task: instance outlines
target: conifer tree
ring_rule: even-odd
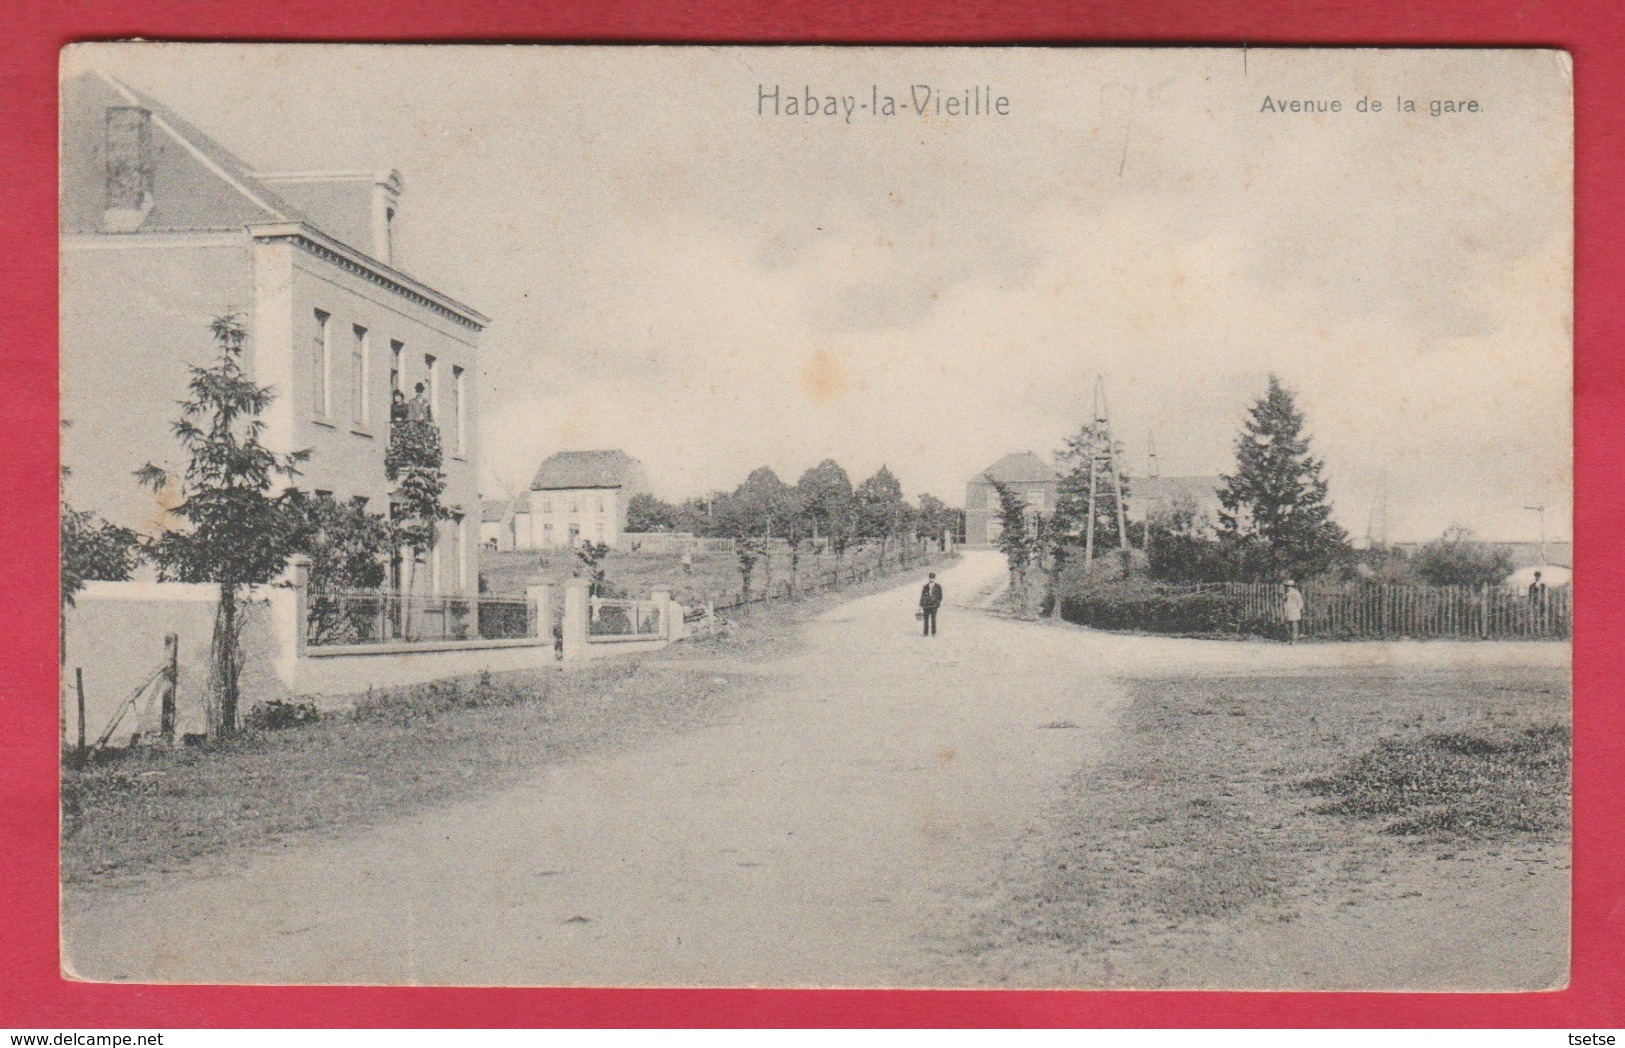
[[[1236,441],[1236,473],[1221,477],[1219,534],[1238,552],[1243,576],[1274,582],[1285,576],[1307,577],[1322,574],[1349,551],[1346,531],[1330,519],[1331,509],[1326,481],[1320,476],[1324,462],[1310,454],[1309,439],[1304,432],[1304,415],[1296,408],[1295,395],[1271,374],[1267,393],[1254,403]]]

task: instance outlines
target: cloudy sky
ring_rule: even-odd
[[[1095,374],[1106,376],[1115,427],[1137,472],[1154,432],[1163,474],[1223,472],[1244,411],[1273,371],[1298,392],[1343,525],[1360,537],[1387,473],[1391,538],[1424,539],[1459,521],[1488,538],[1535,538],[1534,504],[1546,504],[1549,535],[1568,537],[1571,508],[1570,77],[1552,53],[1064,50],[600,49],[138,45],[75,52],[162,99],[253,165],[269,170],[397,167],[405,177],[400,266],[495,318],[483,344],[482,482],[490,495],[524,484],[542,457],[560,448],[621,447],[645,462],[659,492],[673,498],[733,484],[764,462],[790,481],[821,458],[835,457],[858,479],[886,463],[911,495],[927,490],[958,503],[967,477],[1011,450],[1053,451],[1086,417]],[[897,98],[900,115],[775,116],[758,92]],[[956,117],[915,114],[911,86],[961,94],[979,84],[1008,99],[1008,116]],[[1264,98],[1341,101],[1341,113],[1261,113]],[[1429,115],[1429,100],[1476,100],[1478,113]],[[1361,97],[1383,102],[1381,114],[1354,109]]]

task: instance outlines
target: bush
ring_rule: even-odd
[[[252,730],[281,730],[316,722],[320,719],[320,713],[314,705],[309,703],[292,703],[281,700],[271,700],[266,702],[255,703],[247,715],[247,727]]]
[[[1171,634],[1235,635],[1267,633],[1271,623],[1246,620],[1242,598],[1216,590],[1191,592],[1166,587],[1139,575],[1101,570],[1086,574],[1070,565],[1061,578],[1061,618],[1076,624],[1107,630],[1132,630]]]

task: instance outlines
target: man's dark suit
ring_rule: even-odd
[[[936,634],[937,614],[943,599],[942,589],[940,585],[933,580],[927,582],[922,590],[920,601],[920,607],[923,612],[923,635],[930,636]]]

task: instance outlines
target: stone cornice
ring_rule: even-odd
[[[365,255],[303,223],[283,222],[250,225],[246,228],[255,241],[268,243],[285,242],[352,274],[403,297],[472,331],[482,331],[489,323],[489,317]]]

